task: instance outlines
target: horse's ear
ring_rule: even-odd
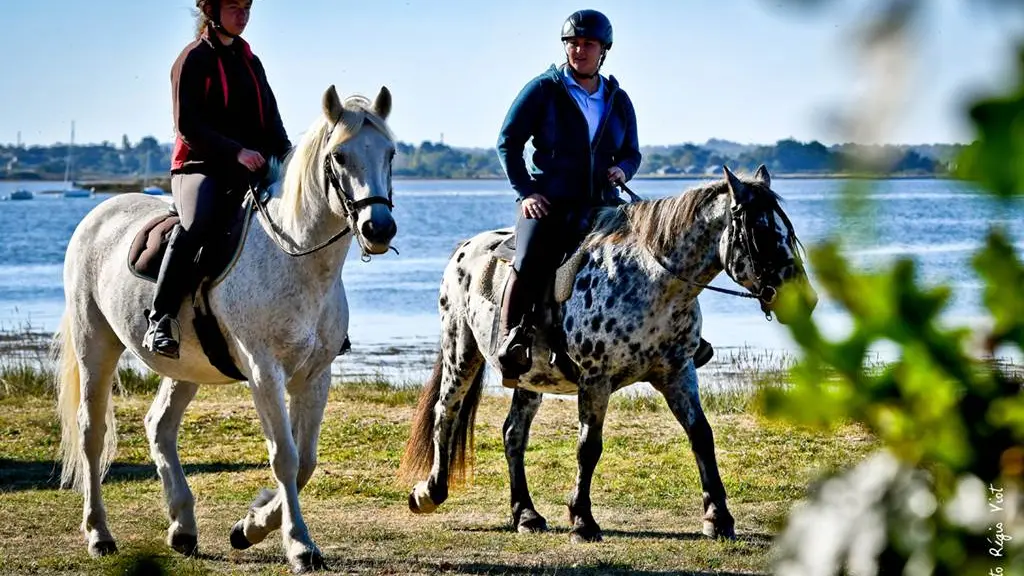
[[[392,97],[390,92],[386,86],[382,86],[372,105],[372,111],[377,115],[386,120],[391,111],[392,103]]]
[[[766,187],[770,188],[771,184],[771,178],[768,170],[765,164],[761,164],[757,169],[755,173],[755,179],[763,183]]]
[[[333,124],[337,123],[343,115],[343,107],[335,87],[332,83],[324,93],[322,103],[323,107],[323,111],[328,120]]]
[[[723,172],[735,204],[743,204],[750,200],[751,194],[747,188],[726,165],[723,165]]]

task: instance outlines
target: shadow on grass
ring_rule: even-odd
[[[0,458],[0,492],[54,489],[58,489],[61,470],[59,463],[52,461],[25,461]],[[151,464],[127,464],[114,462],[104,480],[104,484],[136,481],[157,480],[156,468]],[[227,472],[245,471],[270,467],[267,464],[210,462],[187,464],[183,466],[186,476]]]
[[[614,529],[601,529],[604,537],[675,540],[684,541],[692,541],[708,539],[708,537],[698,532],[677,532],[642,530],[635,531]],[[471,526],[460,528],[452,528],[452,532],[487,533],[510,533],[514,532],[510,524],[499,524],[501,525]],[[772,544],[774,536],[766,533],[741,533],[737,535],[737,542],[744,542],[752,545],[768,547]],[[548,528],[547,532],[555,534],[569,534],[570,528],[566,526],[554,526]]]

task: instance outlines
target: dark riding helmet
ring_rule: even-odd
[[[590,38],[600,42],[605,50],[609,50],[612,46],[613,38],[612,26],[608,18],[600,12],[592,9],[587,9],[574,12],[567,18],[562,27],[561,37],[563,41],[576,37]]]

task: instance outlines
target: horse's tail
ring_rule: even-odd
[[[78,415],[81,403],[81,377],[77,355],[71,336],[72,323],[70,310],[65,312],[52,344],[52,355],[56,361],[55,386],[57,390],[57,408],[61,421],[61,458],[62,462],[61,487],[72,487],[80,492],[84,487],[84,465],[81,448],[81,432],[79,428]],[[100,478],[104,476],[112,462],[117,442],[112,398],[108,398],[105,419],[106,428],[102,453],[100,460]]]
[[[439,399],[443,372],[443,352],[439,352],[432,374],[421,393],[414,417],[409,440],[401,462],[399,476],[407,482],[418,480],[433,467],[434,451],[435,407]],[[448,481],[453,484],[463,482],[473,466],[474,424],[482,389],[482,383],[485,371],[482,366],[478,370],[460,406],[452,436],[452,450],[448,472]]]

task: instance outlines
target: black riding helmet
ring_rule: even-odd
[[[613,32],[611,23],[605,15],[598,11],[589,9],[575,11],[567,18],[562,27],[561,37],[563,41],[576,37],[582,37],[596,40],[601,43],[604,50],[609,50],[613,42]]]

